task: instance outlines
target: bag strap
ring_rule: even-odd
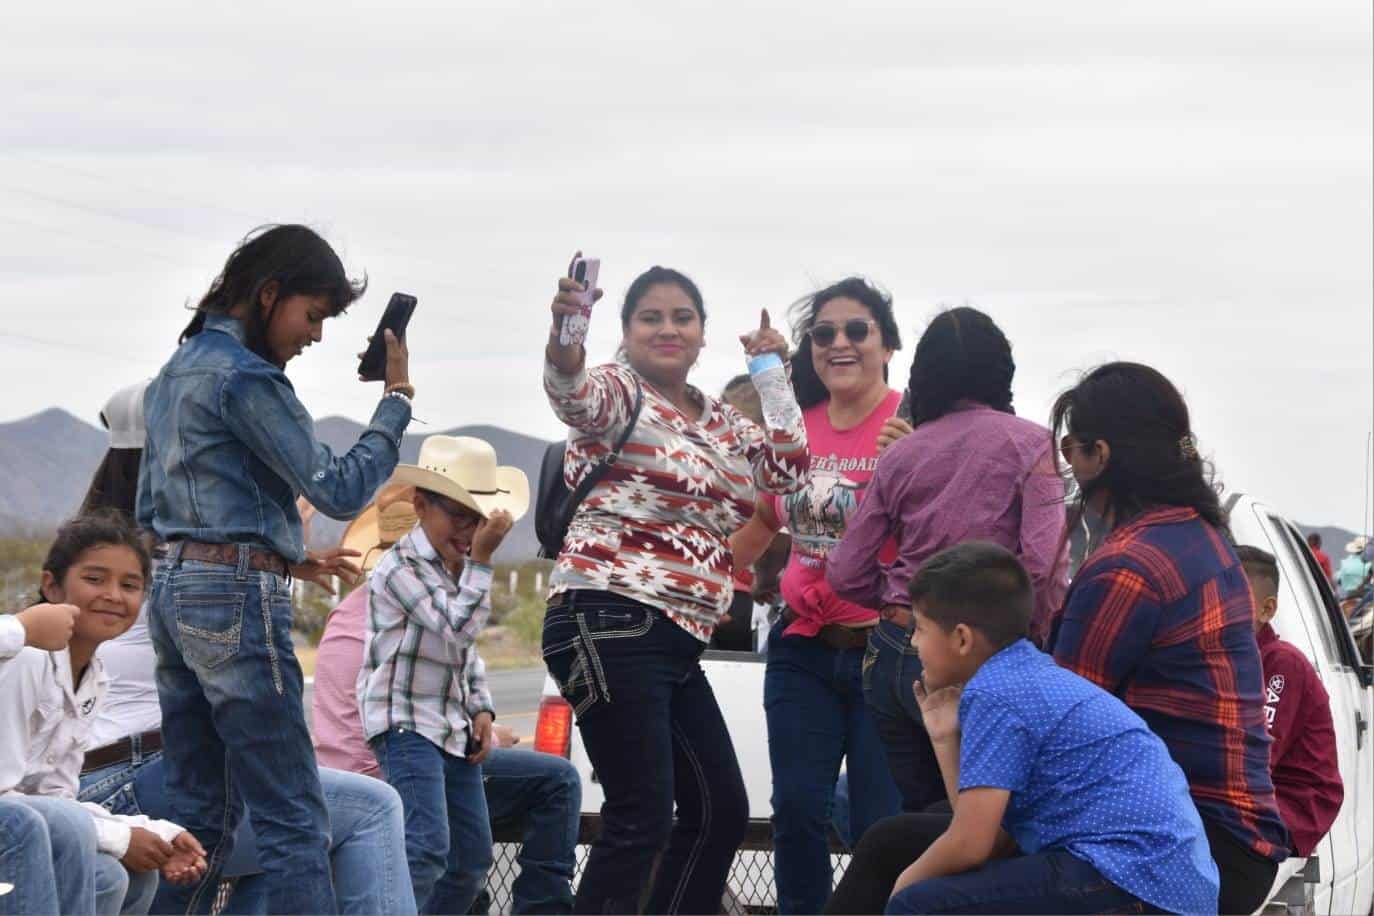
[[[628,422],[609,453],[601,458],[583,479],[572,493],[565,507],[565,513],[559,528],[560,541],[565,537],[578,507],[596,485],[603,480],[613,466],[619,459],[621,453],[636,427],[643,403],[643,389],[635,376],[635,398]]]

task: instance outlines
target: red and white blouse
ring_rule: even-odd
[[[706,642],[732,599],[733,560],[728,538],[752,516],[758,489],[777,494],[797,491],[806,483],[809,461],[805,430],[800,421],[785,429],[763,429],[734,409],[692,388],[691,395],[702,407],[700,419],[690,419],[640,376],[643,400],[639,419],[617,462],[577,509],[550,580],[550,598],[568,590],[605,590],[656,607],[697,638]],[[545,361],[544,387],[557,417],[570,427],[564,470],[570,489],[609,451],[628,423],[634,402],[637,375],[627,366],[612,363],[567,375]]]

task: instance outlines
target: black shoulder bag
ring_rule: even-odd
[[[609,472],[634,431],[642,407],[643,389],[636,378],[635,398],[628,422],[609,453],[601,458],[571,492],[567,488],[563,472],[567,442],[554,442],[547,447],[541,467],[535,510],[536,534],[540,544],[540,557],[556,559],[561,551],[566,534],[578,507],[592,490]]]

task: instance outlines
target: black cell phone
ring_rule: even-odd
[[[904,390],[903,395],[896,412],[896,416],[909,424],[912,419],[912,413],[910,392],[909,388]]]
[[[358,367],[358,372],[361,378],[367,381],[376,381],[385,379],[386,353],[385,330],[391,330],[398,340],[404,340],[406,329],[417,303],[416,297],[395,291],[392,295]]]

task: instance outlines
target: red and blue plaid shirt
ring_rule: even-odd
[[[1254,634],[1251,591],[1234,551],[1223,535],[1190,508],[1168,508],[1147,512],[1114,531],[1081,568],[1052,624],[1047,648],[1059,663],[1120,697],[1162,739],[1185,774],[1200,815],[1232,833],[1257,854],[1276,861],[1287,857],[1288,835],[1280,817],[1269,769],[1270,740],[1265,730],[1262,661]]]

